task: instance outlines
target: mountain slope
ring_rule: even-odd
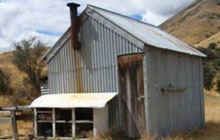
[[[206,39],[202,41],[197,44],[193,45],[196,47],[208,47],[210,43],[213,43],[220,44],[220,32],[217,33]]]
[[[219,31],[220,33],[220,0],[198,0],[195,2],[190,6],[162,24],[160,27],[164,30],[170,33],[180,39],[192,45],[199,44],[200,42],[205,40],[213,35],[218,33]],[[205,47],[207,46],[203,46],[201,47]]]

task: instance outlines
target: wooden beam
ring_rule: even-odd
[[[13,140],[18,140],[17,128],[16,115],[16,111],[14,110],[12,111],[11,112],[11,116],[12,130],[13,136]]]
[[[52,137],[55,138],[56,136],[56,123],[55,112],[55,108],[52,108]]]
[[[34,108],[34,136],[36,139],[38,134],[37,133],[37,110],[38,109]]]
[[[75,124],[76,124],[75,121],[75,109],[72,109],[72,136],[74,139],[76,135],[75,132],[76,134],[75,129],[76,129]]]

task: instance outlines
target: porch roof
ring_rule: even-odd
[[[52,94],[42,95],[34,100],[30,105],[29,107],[32,108],[101,108],[105,107],[106,103],[111,100],[111,99],[117,95],[117,93],[113,92],[111,93],[74,93],[56,94]]]

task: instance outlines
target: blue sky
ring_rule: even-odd
[[[69,9],[65,6],[69,2],[74,2],[72,0],[0,0],[0,52],[13,50],[12,42],[17,42],[25,38],[36,36],[44,42],[51,46],[56,42],[59,37],[63,34],[69,25]],[[73,0],[77,3],[81,4],[81,7],[79,8],[79,12],[83,11],[87,4],[91,4],[99,7],[114,11],[131,17],[157,26],[166,20],[174,15],[179,11],[191,4],[194,0],[168,0],[164,1],[160,0],[107,0],[104,3],[103,0]]]
[[[42,30],[36,29],[36,31],[37,33],[51,36],[61,36],[63,32],[50,31],[46,30]]]
[[[137,20],[141,20],[143,18],[141,14],[137,14],[135,15],[131,15],[130,17]]]

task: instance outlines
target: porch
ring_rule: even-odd
[[[68,93],[66,94],[51,94],[43,95],[38,98],[32,102],[30,106],[34,111],[34,134],[35,138],[52,138],[50,139],[58,138],[62,139],[83,138],[87,138],[90,136],[96,136],[104,133],[109,130],[108,119],[108,107],[107,103],[115,96],[118,94],[116,93]]]

